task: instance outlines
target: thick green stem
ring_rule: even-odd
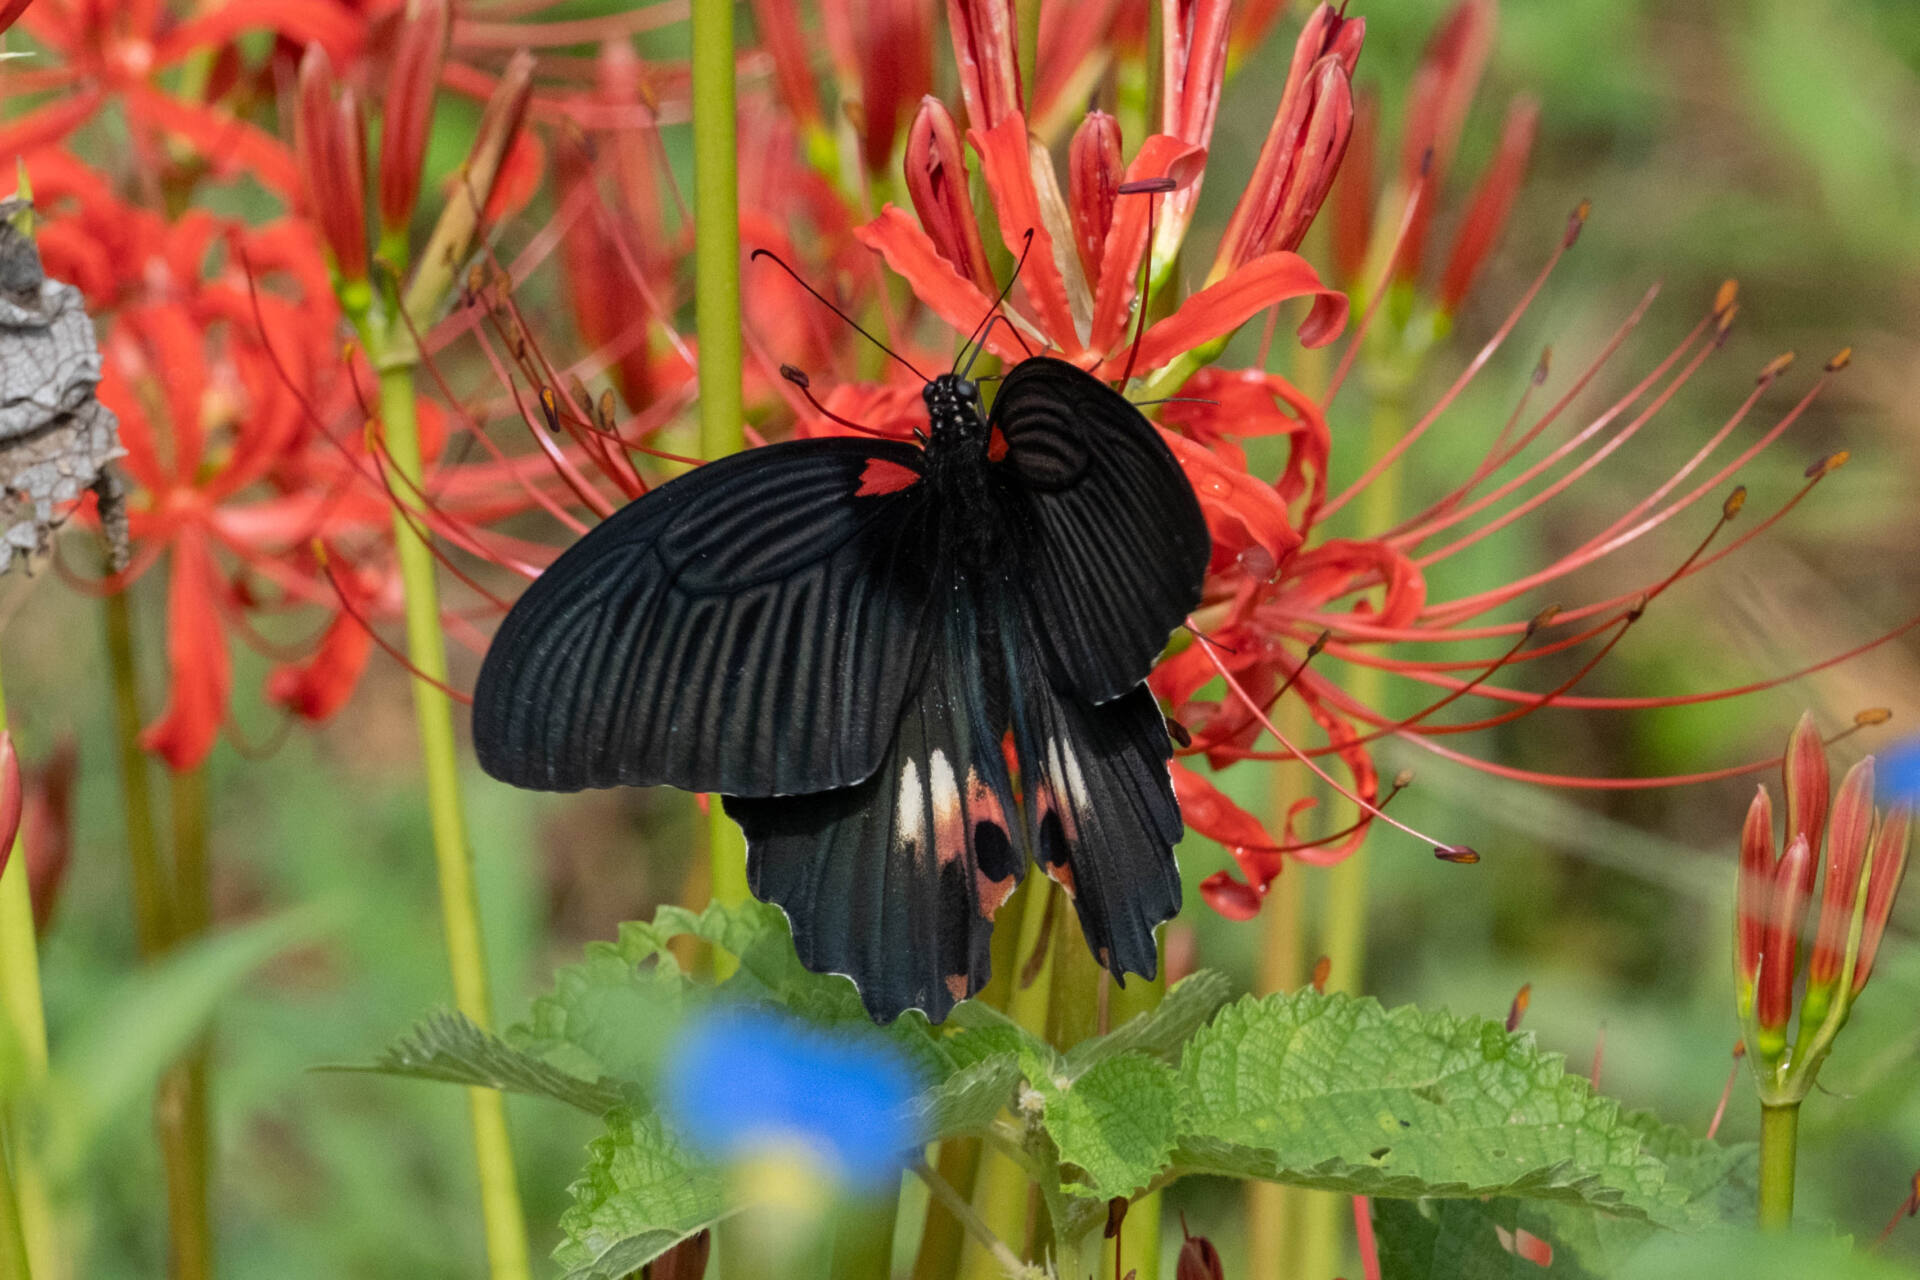
[[[709,460],[739,451],[744,445],[736,123],[734,5],[730,3],[695,3],[691,23],[692,126],[695,180],[695,288],[701,452]],[[747,898],[744,837],[714,796],[709,813],[709,856],[712,868],[712,899],[734,904]]]
[[[1046,1035],[1055,957],[1051,944],[1040,952],[1048,912],[1071,915],[1055,883],[1032,870],[1020,916],[1012,986],[1005,1012],[1022,1027],[1042,1038]],[[1028,1233],[1032,1181],[1027,1170],[1004,1150],[988,1148],[983,1150],[973,1192],[973,1209],[994,1238],[1024,1244]],[[1001,1272],[999,1261],[975,1239],[964,1246],[958,1275],[964,1280],[990,1280]],[[1041,958],[1031,984],[1022,987],[1023,969],[1038,950]],[[1053,920],[1053,929],[1073,928],[1072,920]]]
[[[155,1122],[166,1172],[169,1225],[170,1274],[178,1280],[205,1280],[214,1274],[214,1241],[210,1210],[212,1166],[208,1097],[209,1039],[203,1036],[161,1079],[155,1095]],[[205,765],[171,775],[174,873],[168,934],[170,946],[188,943],[205,934],[211,914]]]
[[[1106,1274],[1133,1275],[1134,1280],[1158,1280],[1161,1242],[1162,1192],[1155,1190],[1141,1195],[1129,1208],[1119,1242],[1120,1257],[1118,1271],[1114,1269],[1111,1249],[1102,1253]],[[1158,941],[1159,964],[1156,978],[1150,982],[1136,976],[1110,992],[1108,1029],[1120,1027],[1137,1015],[1150,1011],[1159,1005],[1167,989],[1166,932],[1163,928]]]
[[[170,945],[172,909],[169,871],[163,863],[154,821],[149,760],[140,743],[143,715],[128,593],[123,591],[107,597],[103,606],[109,668],[112,679],[117,742],[123,792],[125,829],[137,948],[143,959],[154,959]]]
[[[913,1165],[914,1172],[927,1184],[931,1193],[961,1225],[971,1240],[978,1244],[1001,1276],[1019,1276],[1025,1274],[1026,1269],[1018,1256],[973,1210],[964,1198],[923,1162]]]
[[[461,797],[451,701],[445,689],[446,659],[432,550],[397,504],[393,526],[404,589],[409,660],[414,666],[413,694],[424,765],[446,943],[457,1009],[479,1027],[491,1027],[492,1011],[472,861]],[[501,1094],[493,1089],[468,1089],[491,1277],[495,1280],[522,1280],[530,1274],[527,1240]],[[418,436],[413,369],[405,364],[381,369],[380,405],[386,447],[402,479],[394,503],[403,503],[402,493],[420,491],[423,469]]]
[[[1779,1106],[1763,1105],[1760,1134],[1760,1168],[1757,1221],[1762,1230],[1785,1230],[1790,1227],[1793,1212],[1799,1102]]]
[[[16,1066],[21,1074],[15,1084],[32,1087],[46,1078],[48,1049],[24,837],[18,834],[0,877],[0,1021],[0,1072]],[[0,1075],[0,1190],[0,1236],[0,1275],[55,1280],[69,1271],[57,1249],[45,1180],[16,1120],[15,1102],[4,1075]],[[4,691],[0,689],[0,731],[7,723]]]

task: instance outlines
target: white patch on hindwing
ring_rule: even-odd
[[[896,806],[897,822],[896,841],[902,847],[910,846],[917,851],[926,847],[926,801],[916,761],[910,757],[902,765]]]
[[[938,863],[943,866],[960,855],[966,847],[965,818],[961,795],[954,770],[942,750],[936,749],[931,756],[928,769],[934,826],[933,831],[934,849]]]

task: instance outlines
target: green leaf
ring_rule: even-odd
[[[1177,1095],[1175,1073],[1168,1065],[1138,1053],[1124,1053],[1101,1060],[1075,1080],[1034,1078],[1032,1082],[1045,1101],[1043,1121],[1063,1164],[1076,1166],[1087,1192],[1103,1199],[1118,1195],[1130,1196],[1149,1184],[1165,1168],[1173,1147]]]
[[[1515,1196],[1563,1201],[1668,1223],[1692,1221],[1687,1188],[1669,1182],[1667,1164],[1646,1149],[1647,1135],[1614,1102],[1594,1094],[1585,1080],[1566,1074],[1561,1056],[1542,1053],[1527,1034],[1510,1034],[1498,1023],[1405,1007],[1387,1012],[1376,1001],[1307,991],[1232,1004],[1189,1043],[1181,1065],[1182,1111],[1175,1171],[1261,1178],[1353,1194],[1393,1197]]]
[[[606,1115],[607,1132],[589,1145],[589,1161],[582,1177],[569,1188],[574,1203],[560,1217],[564,1239],[553,1254],[566,1271],[567,1280],[621,1280],[683,1239],[715,1223],[727,1212],[721,1175],[676,1140],[653,1113],[621,1107]]]
[[[444,1012],[432,1016],[394,1044],[372,1064],[364,1066],[329,1066],[320,1070],[375,1073],[495,1089],[548,1098],[599,1116],[634,1097],[632,1089],[612,1080],[589,1081],[573,1076],[513,1047],[476,1026],[462,1014]]]
[[[54,1057],[43,1103],[44,1136],[49,1164],[62,1172],[71,1171],[122,1110],[142,1097],[166,1066],[179,1057],[205,1026],[221,1000],[238,988],[251,972],[291,946],[313,939],[328,912],[309,910],[291,912],[217,933],[171,952],[156,965],[122,982],[102,1010],[64,1039]]]
[[[1520,1231],[1539,1236],[1527,1223],[1530,1203],[1506,1197],[1489,1200],[1375,1200],[1373,1216],[1381,1273],[1385,1280],[1593,1280],[1595,1274],[1582,1267],[1570,1251],[1554,1247],[1548,1266],[1515,1251],[1526,1242]]]
[[[1650,1241],[1615,1273],[1616,1280],[1667,1280],[1679,1276],[1690,1280],[1811,1280],[1912,1280],[1909,1269],[1852,1248],[1845,1239],[1804,1234],[1757,1233],[1751,1230],[1723,1230],[1685,1235],[1667,1234]]]
[[[1022,1076],[1019,1059],[1011,1052],[991,1055],[958,1070],[917,1097],[912,1105],[914,1131],[928,1141],[964,1134],[976,1134],[988,1128],[1009,1101]]]
[[[1172,987],[1157,1007],[1128,1021],[1110,1034],[1082,1042],[1068,1051],[1064,1070],[1073,1077],[1097,1063],[1125,1052],[1138,1052],[1177,1063],[1187,1041],[1231,999],[1232,984],[1225,974],[1212,970],[1203,970],[1193,973]]]

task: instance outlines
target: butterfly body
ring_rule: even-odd
[[[1166,769],[1171,748],[1157,704],[1142,682],[1171,629],[1195,605],[1211,544],[1190,486],[1154,430],[1125,399],[1073,366],[1039,357],[1014,367],[988,416],[971,381],[947,374],[928,382],[926,444],[839,438],[767,446],[704,466],[635,500],[565,553],[513,608],[489,652],[475,693],[475,740],[484,768],[509,782],[554,789],[654,782],[719,793],[747,836],[750,887],[787,911],[803,962],[854,977],[870,1013],[883,1021],[916,1006],[936,1019],[986,981],[992,919],[1032,859],[1070,890],[1094,954],[1117,974],[1155,972],[1154,928],[1178,909],[1181,891],[1170,848],[1182,830]]]

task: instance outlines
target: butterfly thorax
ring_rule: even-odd
[[[931,429],[926,448],[928,475],[935,489],[944,499],[950,543],[969,563],[980,568],[995,561],[998,548],[998,527],[991,515],[988,476],[990,430],[981,409],[977,384],[956,374],[942,374],[928,382],[923,392]]]

